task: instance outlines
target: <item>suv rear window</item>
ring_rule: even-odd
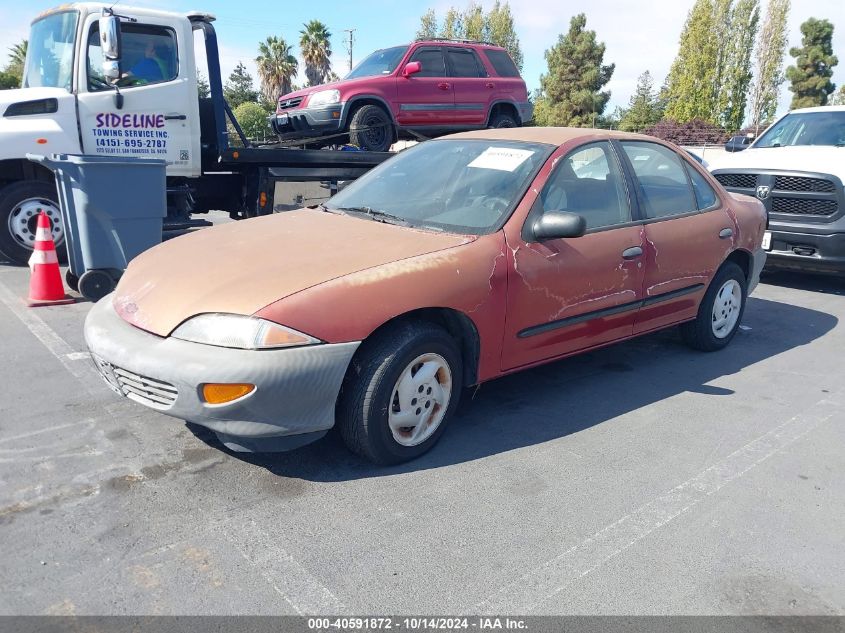
[[[452,76],[457,77],[483,77],[487,75],[482,71],[481,66],[473,52],[468,50],[451,48],[446,48],[447,54],[450,63]]]
[[[520,77],[519,71],[506,51],[496,50],[485,50],[485,54],[499,77]]]

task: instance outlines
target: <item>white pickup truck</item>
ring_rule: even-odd
[[[223,97],[214,17],[204,13],[174,13],[116,4],[78,3],[64,5],[41,14],[32,22],[22,89],[0,91],[0,256],[13,262],[26,263],[34,242],[36,217],[42,208],[51,218],[53,234],[61,257],[63,231],[52,172],[26,159],[26,155],[59,153],[124,156],[163,159],[167,161],[168,227],[175,228],[208,223],[190,219],[191,214],[223,209],[236,219],[272,212],[276,181],[336,181],[353,179],[391,155],[385,152],[346,152],[253,147],[243,135]],[[197,90],[197,60],[204,50],[211,96],[200,99]],[[227,117],[241,138],[237,148],[229,145]],[[119,204],[120,183],[116,181],[113,194]]]
[[[764,248],[768,249],[767,267],[845,274],[845,120],[845,106],[827,106],[794,110],[781,117],[745,150],[712,160],[709,167],[714,176],[730,191],[755,196],[763,202],[769,215],[769,229],[764,240]]]

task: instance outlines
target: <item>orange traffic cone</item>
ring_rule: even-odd
[[[34,250],[29,260],[31,275],[29,295],[27,302],[30,307],[46,305],[56,305],[72,303],[76,300],[65,293],[54,242],[52,238],[50,221],[47,215],[42,210],[38,219]]]

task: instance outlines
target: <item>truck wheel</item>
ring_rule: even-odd
[[[747,292],[747,281],[741,268],[733,262],[726,262],[716,273],[700,305],[696,319],[681,325],[681,333],[684,340],[690,347],[702,351],[715,351],[726,347],[730,342],[739,328],[746,302]]]
[[[400,322],[386,328],[364,343],[348,369],[338,402],[337,411],[340,434],[350,450],[378,464],[393,464],[407,461],[423,454],[437,442],[457,406],[462,386],[462,369],[460,352],[451,336],[440,327],[429,323]]]
[[[64,241],[64,229],[57,199],[56,186],[51,183],[39,181],[20,181],[8,185],[0,191],[0,252],[13,262],[25,266],[32,252],[37,224],[37,217],[42,210],[47,214],[51,222],[52,235],[60,262],[65,263],[67,259]]]
[[[362,149],[381,152],[388,151],[393,142],[394,136],[394,127],[391,119],[387,113],[379,106],[369,104],[363,106],[353,114],[349,128],[350,142]]]
[[[518,123],[511,114],[500,112],[492,117],[488,128],[507,128],[518,127]]]

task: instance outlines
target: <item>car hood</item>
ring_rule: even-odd
[[[371,76],[345,80],[339,80],[306,88],[283,95],[278,99],[281,101],[297,97],[302,97],[313,94],[313,93],[336,88],[347,89],[353,88],[360,84],[372,85],[373,79],[388,77],[388,75]]]
[[[118,284],[113,300],[116,311],[129,323],[160,336],[167,336],[183,321],[197,314],[214,312],[252,315],[272,303],[313,286],[363,270],[471,242],[474,237],[425,231],[309,209],[302,210],[252,219],[200,230],[156,246],[133,260]]]
[[[744,151],[715,158],[709,158],[710,162],[709,170],[741,168],[760,170],[789,170],[824,173],[831,173],[845,179],[845,147],[825,146],[793,146],[773,148],[749,148]]]

